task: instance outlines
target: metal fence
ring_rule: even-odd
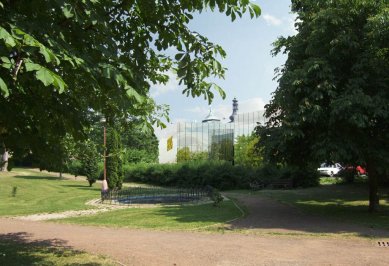
[[[210,195],[211,191],[206,188],[171,188],[149,187],[132,187],[119,190],[110,190],[102,193],[102,202],[109,204],[147,204],[166,203],[164,204],[179,203],[197,201],[205,199]]]

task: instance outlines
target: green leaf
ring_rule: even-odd
[[[64,15],[67,19],[71,18],[75,15],[72,12],[72,7],[69,5],[67,5],[63,7],[62,10],[62,11]]]
[[[42,67],[41,65],[33,63],[30,61],[26,61],[25,64],[26,71],[28,72],[40,70]]]
[[[227,98],[226,97],[226,94],[224,90],[219,86],[217,84],[213,84],[214,88],[219,94],[222,98],[223,99]]]
[[[259,17],[261,13],[261,10],[259,6],[253,3],[250,3],[250,5],[255,14],[256,17]]]
[[[138,103],[142,103],[144,99],[143,98],[134,88],[128,85],[125,88],[127,95],[131,98],[135,98],[135,99]]]
[[[11,69],[12,65],[11,60],[10,62],[9,58],[5,57],[2,57],[0,58],[3,63],[1,64],[4,68],[9,69]]]
[[[4,79],[0,78],[0,90],[3,92],[5,97],[8,97],[9,93],[8,87],[7,86],[3,80]]]
[[[10,47],[12,47],[16,46],[16,42],[14,38],[10,35],[11,34],[7,32],[9,31],[7,31],[2,27],[0,27],[0,39],[3,39],[6,45]]]
[[[58,90],[58,91],[60,94],[63,93],[63,92],[67,86],[66,84],[60,76],[53,73],[52,73],[53,74],[52,76],[54,80],[53,84]]]
[[[182,53],[179,53],[175,55],[175,60],[180,61],[178,60],[182,60],[180,59],[186,54]]]
[[[45,60],[47,63],[51,62],[51,58],[47,50],[44,46],[41,46],[40,49],[39,53],[43,55],[45,59]]]
[[[39,80],[46,86],[53,84],[54,80],[52,73],[53,75],[53,73],[47,69],[43,67],[37,71],[36,74],[36,78]]]
[[[28,34],[24,34],[23,37],[23,41],[25,45],[35,47],[40,47],[41,45],[37,40]],[[15,30],[16,32],[16,29]]]

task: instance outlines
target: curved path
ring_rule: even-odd
[[[310,223],[316,220],[308,220],[301,226],[289,224],[299,223],[307,217],[292,208],[267,199],[241,196],[240,200],[247,204],[251,214],[244,219],[234,222],[230,227],[241,228],[252,228],[264,230],[271,230],[272,234],[242,234],[235,232],[225,234],[213,233],[180,232],[176,231],[172,232],[137,230],[71,225],[0,218],[0,239],[17,237],[23,241],[44,240],[52,245],[60,245],[75,249],[109,256],[125,265],[340,265],[388,265],[389,259],[389,248],[378,247],[377,241],[359,238],[348,238],[278,235],[274,233],[278,230],[285,230],[292,233],[296,228],[302,231],[314,231],[315,225]],[[254,214],[258,211],[262,214]]]

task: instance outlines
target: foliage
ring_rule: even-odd
[[[86,176],[90,186],[92,186],[94,182],[95,183],[99,176],[99,169],[98,165],[101,156],[98,153],[96,147],[94,143],[90,141],[85,141],[79,148],[81,153],[80,153],[79,157],[81,164],[81,170],[80,174]]]
[[[223,201],[224,199],[222,195],[218,190],[213,188],[211,192],[211,199],[213,202],[213,206],[218,207],[220,207],[220,205]]]
[[[123,171],[122,167],[123,163],[122,156],[122,148],[121,143],[120,136],[118,132],[115,128],[107,128],[107,154],[106,163],[107,177],[108,187],[111,189],[119,189],[122,187],[123,179]]]
[[[177,163],[179,163],[189,161],[191,160],[191,153],[189,147],[183,147],[177,151],[176,159]]]
[[[232,162],[234,158],[234,153],[233,148],[234,150],[233,144],[233,140],[228,138],[224,138],[220,139],[213,139],[211,145],[211,149],[209,155],[209,159],[211,160],[215,160]]]
[[[256,167],[261,165],[263,160],[259,150],[257,150],[256,147],[259,140],[258,136],[254,134],[253,134],[249,136],[241,135],[243,136],[238,136],[236,143],[234,146],[234,160],[235,164],[239,165],[248,166],[254,166]]]
[[[158,162],[158,140],[153,131],[149,130],[142,130],[141,126],[138,121],[130,121],[124,129],[122,130],[121,135],[122,145],[125,150],[124,159],[124,163],[154,163]]]
[[[184,163],[149,165],[144,164],[132,165],[126,165],[124,168],[125,181],[138,182],[164,186],[193,187],[202,187],[211,186],[220,190],[244,188],[249,188],[249,183],[254,180],[259,181],[267,185],[279,179],[293,179],[294,186],[299,187],[303,187],[314,186],[318,184],[319,177],[316,171],[303,171],[292,168],[272,165],[267,164],[260,167],[254,167],[233,165],[228,162],[218,161],[192,161]]]
[[[223,89],[207,79],[215,77],[223,77],[225,70],[217,58],[222,58],[226,55],[222,47],[211,42],[204,36],[189,29],[188,24],[193,18],[193,13],[208,9],[217,9],[234,20],[247,11],[251,17],[259,17],[261,8],[247,0],[195,1],[102,1],[46,0],[26,1],[22,4],[17,1],[0,0],[0,120],[0,139],[15,155],[22,157],[31,151],[37,157],[42,157],[41,162],[48,162],[47,158],[56,159],[61,144],[60,140],[68,133],[76,140],[85,139],[88,130],[95,121],[92,116],[96,112],[102,113],[107,119],[108,125],[112,125],[114,118],[123,121],[129,117],[138,119],[143,127],[164,126],[160,117],[167,119],[167,106],[157,106],[149,93],[151,84],[167,84],[171,70],[176,73],[180,83],[184,85],[184,93],[193,97],[204,96],[210,103],[214,97],[214,91],[225,97]],[[167,55],[167,49],[174,52],[174,56]]]
[[[192,161],[202,161],[207,160],[209,159],[209,155],[208,152],[195,152],[197,151],[191,152],[189,148],[190,147],[183,147],[177,151],[176,159],[177,163],[187,162]]]
[[[335,1],[293,0],[291,10],[297,14],[296,25],[298,32],[295,36],[281,37],[275,42],[274,55],[283,52],[289,55],[284,66],[277,71],[279,84],[269,105],[266,106],[266,116],[269,120],[267,127],[260,130],[261,141],[266,147],[265,154],[280,162],[285,162],[301,168],[313,168],[323,161],[330,160],[353,164],[357,163],[366,164],[370,179],[369,210],[373,212],[378,204],[377,180],[389,166],[389,111],[388,107],[389,95],[389,46],[389,10],[388,2],[384,0],[372,1],[351,1],[345,0]]]

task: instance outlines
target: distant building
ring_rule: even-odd
[[[212,108],[210,105],[209,113],[202,121],[202,123],[213,122],[220,122],[220,119],[213,114],[212,112]]]
[[[169,163],[174,162],[178,151],[181,150],[186,150],[193,155],[205,155],[210,160],[221,160],[233,162],[234,152],[234,144],[239,136],[243,135],[248,136],[252,134],[254,129],[258,123],[264,123],[263,111],[238,114],[238,101],[235,97],[232,102],[232,113],[229,117],[229,121],[222,122],[220,118],[213,114],[211,106],[209,112],[201,122],[190,122],[178,123],[175,129],[172,124],[167,131],[168,135],[160,139],[160,163]],[[169,142],[169,149],[167,146],[168,139],[172,139]]]

